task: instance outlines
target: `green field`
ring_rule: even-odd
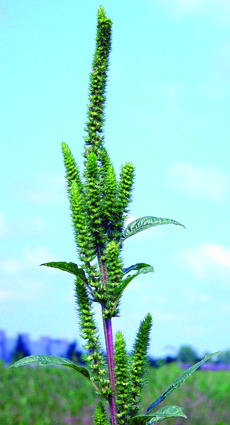
[[[91,389],[91,385],[73,371],[66,368],[61,368],[44,367],[12,369],[6,368],[1,364],[0,369],[0,424],[5,425],[90,425],[95,402],[95,397]],[[177,404],[184,407],[188,419],[178,419],[166,420],[161,422],[170,425],[230,425],[230,371],[198,371],[193,375],[182,386],[168,397],[161,405]],[[167,365],[157,369],[150,368],[147,376],[148,388],[143,395],[143,410],[162,393],[175,377],[181,374],[181,370],[175,365]]]

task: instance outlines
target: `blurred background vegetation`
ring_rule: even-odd
[[[67,424],[78,425],[91,425],[96,398],[89,383],[81,376],[66,368],[60,367],[27,367],[16,369],[11,369],[1,361],[0,366],[0,423],[6,425],[63,425]],[[161,405],[175,404],[185,408],[188,419],[179,418],[163,421],[169,425],[230,425],[230,372],[227,368],[230,362],[230,352],[229,350],[216,357],[215,361],[209,362],[207,370],[200,369],[193,375]],[[146,373],[147,385],[143,393],[143,397],[141,413],[145,412],[146,407],[158,397],[176,377],[182,373],[181,368],[184,364],[188,365],[200,360],[194,348],[187,346],[182,346],[174,357],[167,356],[166,358],[158,359],[149,358],[149,363]],[[74,340],[69,346],[64,356],[79,364],[84,364],[84,353],[79,349],[78,345]],[[12,360],[31,354],[19,334],[12,355]],[[218,370],[218,365],[224,369],[224,364],[226,370]]]

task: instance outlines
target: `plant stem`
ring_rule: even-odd
[[[112,425],[116,425],[116,419],[115,398],[115,387],[114,366],[114,358],[113,345],[112,328],[112,324],[111,319],[103,319],[103,323],[105,339],[107,356],[110,386],[112,393],[111,397],[109,399],[110,412],[111,414]]]
[[[112,323],[111,319],[103,319],[103,324],[105,340],[107,357],[110,388],[112,393],[109,399],[110,412],[111,416],[112,425],[116,425],[116,418],[115,395],[115,384],[114,361],[113,341],[112,328]],[[106,290],[107,278],[106,268],[101,258],[101,254],[100,249],[98,249],[97,256],[99,267],[101,272],[102,280],[102,284]],[[104,307],[102,307],[102,316],[103,312]]]

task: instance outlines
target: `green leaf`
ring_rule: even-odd
[[[100,391],[96,384],[92,381],[91,380],[89,372],[86,368],[78,366],[68,359],[57,356],[37,355],[32,355],[23,358],[16,362],[11,365],[10,364],[10,368],[15,367],[15,368],[32,364],[35,364],[45,366],[52,366],[59,365],[71,368],[72,369],[84,376],[91,384],[98,393],[100,393]]]
[[[184,413],[182,408],[178,406],[172,406],[166,406],[162,408],[153,414],[151,415],[139,415],[134,417],[130,420],[129,425],[151,425],[163,420],[166,419],[174,417],[182,417],[187,418],[187,417]]]
[[[123,275],[124,275],[130,272],[135,270],[139,270],[144,268],[147,267],[152,267],[148,264],[144,263],[137,263],[134,265],[132,265],[128,267],[123,269]]]
[[[129,269],[129,271],[134,270],[138,270],[138,272],[132,275],[128,275],[125,279],[123,279],[121,284],[116,288],[114,290],[117,298],[113,307],[113,309],[114,311],[116,307],[123,292],[130,282],[137,276],[141,274],[145,274],[147,273],[154,272],[154,268],[151,266],[147,264],[143,263],[138,263],[138,264],[131,266],[128,268],[123,270],[124,274],[127,274],[127,270],[126,272],[124,271]],[[143,264],[143,268],[142,266]]]
[[[121,284],[120,285],[117,289],[118,294],[121,295],[121,294],[130,282],[137,276],[141,274],[145,274],[147,273],[154,272],[154,268],[152,266],[148,265],[146,265],[138,270],[137,273],[131,274],[133,275],[128,275],[127,277],[123,279]]]
[[[189,368],[184,372],[170,384],[168,388],[163,392],[161,396],[150,405],[147,409],[146,413],[148,413],[153,410],[156,405],[160,403],[175,390],[194,372],[205,362],[215,355],[219,354],[219,352],[217,352],[205,356],[201,361],[195,364]]]
[[[68,262],[47,262],[49,263],[45,263],[41,264],[41,266],[45,266],[53,268],[56,268],[60,270],[65,271],[78,277],[84,282],[87,283],[87,280],[84,272],[83,269],[79,268],[78,268],[77,264],[76,264],[72,262],[66,263]]]
[[[57,356],[37,355],[32,355],[23,358],[11,365],[10,368],[15,367],[15,368],[31,364],[43,365],[44,366],[60,365],[65,366],[71,368],[85,376],[86,378],[90,379],[90,375],[87,369],[83,367],[78,366],[71,361],[71,360]]]
[[[161,218],[150,216],[146,216],[135,220],[128,225],[124,230],[122,236],[122,242],[126,239],[142,231],[155,226],[160,225],[169,224],[173,224],[181,226],[185,228],[185,226],[174,220],[165,218]]]

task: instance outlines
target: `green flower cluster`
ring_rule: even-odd
[[[134,165],[128,162],[123,165],[118,180],[108,154],[103,145],[103,131],[105,94],[109,55],[111,44],[111,22],[105,15],[104,10],[100,7],[98,13],[98,22],[95,52],[90,77],[90,91],[89,96],[88,119],[86,126],[87,135],[85,139],[84,158],[84,171],[81,177],[76,163],[68,146],[62,142],[62,147],[73,226],[79,257],[83,264],[85,280],[76,277],[76,294],[82,337],[87,340],[85,347],[88,351],[87,361],[93,374],[93,379],[100,383],[100,395],[108,399],[112,394],[106,377],[105,366],[102,354],[92,308],[92,300],[101,303],[103,320],[109,320],[118,314],[119,299],[123,290],[124,283],[123,278],[124,272],[121,255],[122,243],[122,234],[128,211],[134,179]],[[139,358],[135,347],[131,363],[128,368],[128,358],[122,333],[117,333],[115,347],[115,393],[118,424],[125,424],[129,416],[136,407],[140,396],[140,390],[144,369],[144,365],[147,343],[143,347]],[[105,413],[100,402],[95,412],[95,424],[105,423]],[[150,326],[142,327],[140,333],[143,340],[147,340]],[[134,375],[130,381],[130,373]]]
[[[141,396],[141,392],[144,382],[146,360],[146,356],[149,340],[149,334],[151,329],[152,321],[151,315],[149,313],[142,322],[138,331],[133,351],[130,357],[127,356],[124,337],[121,332],[117,332],[115,340],[115,367],[116,391],[117,423],[120,425],[124,425],[128,423],[129,419],[137,413],[140,407]]]
[[[86,126],[87,135],[85,139],[84,156],[84,170],[82,176],[68,146],[63,141],[62,150],[66,174],[67,186],[74,232],[78,253],[84,272],[84,280],[76,277],[76,298],[80,320],[81,336],[88,341],[84,347],[88,350],[87,361],[93,375],[93,380],[100,383],[99,394],[106,398],[110,397],[111,392],[106,375],[104,362],[92,309],[92,301],[101,303],[102,310],[102,316],[104,320],[109,320],[118,314],[118,307],[122,284],[123,272],[123,267],[121,255],[122,242],[122,233],[127,215],[134,179],[134,166],[130,163],[123,164],[118,180],[108,154],[103,145],[103,131],[105,95],[109,55],[111,43],[111,22],[105,15],[104,10],[100,7],[98,13],[98,22],[95,52],[90,77],[90,91],[89,96],[88,119]]]
[[[88,355],[86,356],[86,360],[92,372],[92,376],[91,379],[95,381],[99,381],[100,385],[100,390],[99,395],[103,396],[103,397],[108,399],[111,392],[108,379],[106,377],[106,367],[102,351],[100,345],[97,327],[94,320],[94,315],[92,310],[91,301],[88,295],[87,290],[84,284],[80,278],[76,278],[75,286],[76,292],[76,296],[80,320],[81,331],[82,331],[81,335],[87,342],[84,347],[84,348],[88,350]]]
[[[123,276],[121,254],[120,256],[122,232],[127,214],[127,208],[130,201],[134,178],[134,167],[130,162],[123,165],[119,178],[117,179],[109,157],[103,145],[103,131],[104,114],[103,109],[105,101],[105,93],[109,55],[111,43],[111,21],[105,16],[104,9],[100,7],[98,13],[98,24],[96,42],[96,50],[94,56],[90,78],[90,85],[88,119],[86,127],[87,134],[85,138],[84,163],[84,171],[81,177],[76,163],[68,146],[62,142],[62,150],[66,172],[67,186],[74,231],[79,257],[83,264],[87,280],[87,287],[93,300],[101,304],[103,312],[103,318],[111,318],[118,314],[118,304],[116,288],[121,284]],[[95,259],[99,260],[96,265]]]
[[[99,401],[95,410],[94,415],[94,424],[97,425],[108,425],[106,412],[104,407],[102,403]]]
[[[85,152],[85,157],[91,149],[97,156],[101,147],[103,139],[104,107],[106,98],[105,97],[105,93],[107,78],[107,74],[109,62],[109,55],[111,47],[111,35],[112,21],[105,16],[105,12],[103,8],[99,6],[98,15],[97,31],[96,40],[96,47],[94,55],[90,77],[90,89],[88,111],[88,119],[86,126],[87,135],[85,138],[86,147]]]

